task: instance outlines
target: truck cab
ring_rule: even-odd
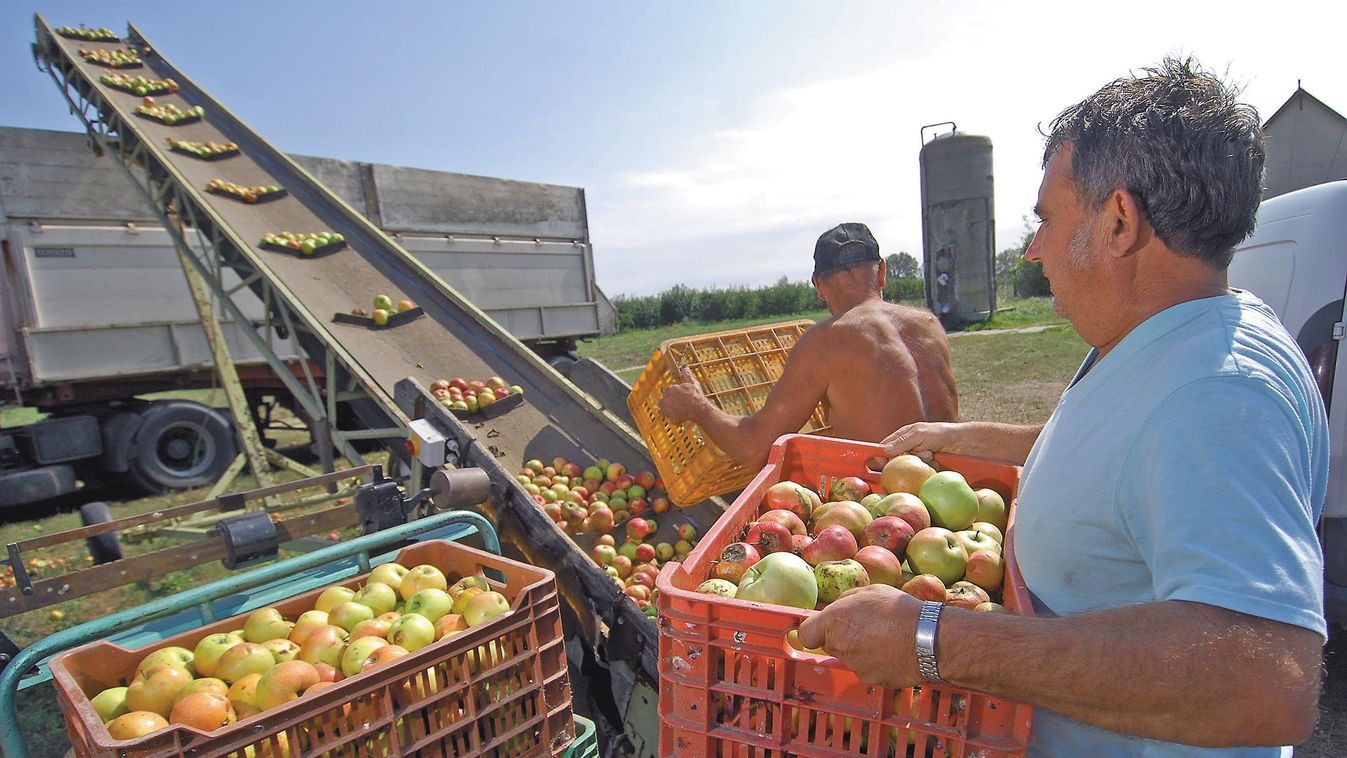
[[[1307,356],[1328,412],[1331,450],[1328,493],[1319,530],[1325,561],[1325,607],[1330,622],[1347,625],[1347,365],[1347,352],[1339,349],[1347,322],[1344,304],[1347,297],[1347,181],[1337,181],[1305,188],[1264,201],[1258,210],[1256,233],[1237,249],[1228,271],[1229,286],[1250,291],[1272,308]]]

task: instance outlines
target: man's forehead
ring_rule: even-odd
[[[1071,147],[1068,142],[1051,155],[1045,168],[1038,194],[1038,210],[1055,198],[1059,200],[1074,197],[1074,188],[1071,173]]]

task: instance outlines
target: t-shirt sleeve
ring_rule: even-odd
[[[1160,405],[1139,432],[1124,461],[1117,500],[1119,527],[1128,535],[1151,570],[1155,598],[1199,602],[1326,633],[1322,594],[1323,560],[1312,513],[1313,474],[1308,439],[1290,404],[1265,384],[1245,377],[1227,376],[1196,381],[1175,392]]]

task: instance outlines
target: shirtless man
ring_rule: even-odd
[[[886,274],[877,243],[864,223],[844,223],[821,235],[815,247],[813,284],[833,316],[805,331],[791,352],[783,372],[760,411],[752,416],[733,416],[721,410],[706,398],[691,372],[684,368],[681,382],[668,388],[661,402],[661,413],[675,424],[690,420],[698,424],[716,445],[741,464],[758,468],[765,463],[771,444],[781,435],[800,431],[821,399],[828,399],[833,434],[840,438],[878,442],[899,426],[919,420],[957,420],[957,398],[947,339],[937,319],[927,311],[885,302],[881,297]]]

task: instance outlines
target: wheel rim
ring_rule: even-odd
[[[215,442],[211,435],[202,427],[186,422],[174,422],[164,428],[155,443],[155,461],[160,468],[178,478],[188,478],[198,476],[208,471],[215,456]]]

